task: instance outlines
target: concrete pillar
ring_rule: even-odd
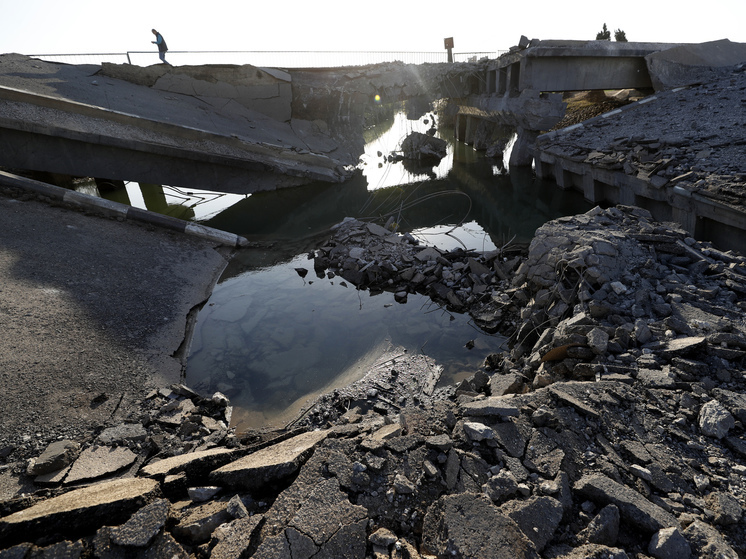
[[[557,184],[561,189],[566,190],[573,188],[572,174],[564,168],[559,161],[554,164],[554,179]]]
[[[479,122],[479,119],[469,115],[466,115],[466,124],[464,137],[463,141],[468,145],[473,145],[474,141],[475,132]]]
[[[518,128],[516,141],[512,149],[509,165],[512,167],[529,166],[533,163],[533,150],[540,131],[529,130]]]
[[[538,158],[534,158],[536,176],[541,179],[547,179],[552,177],[552,166]]]
[[[596,202],[603,197],[603,190],[594,178],[591,173],[585,173],[582,178],[583,191],[585,199],[591,202]]]
[[[497,89],[497,76],[498,72],[494,69],[487,71],[487,80],[486,78],[487,86],[487,94],[491,95],[496,93]]]
[[[455,140],[457,141],[464,142],[466,127],[466,116],[462,114],[457,114],[455,122]]]
[[[617,194],[617,201],[616,203],[633,206],[633,205],[637,205],[637,197],[634,191],[631,187],[623,185],[618,185],[616,190]]]
[[[521,89],[520,85],[521,79],[521,62],[515,62],[510,65],[510,81],[509,88],[511,96],[518,95]]]
[[[503,67],[498,69],[497,82],[497,95],[503,95],[507,92],[508,74],[508,67]]]
[[[679,224],[692,236],[696,234],[697,218],[696,206],[692,203],[691,194],[685,191],[685,194],[674,193],[671,199],[672,213],[672,219]]]

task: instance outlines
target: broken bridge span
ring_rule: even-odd
[[[246,193],[300,185],[314,181],[341,182],[349,178],[363,151],[364,114],[375,105],[405,101],[426,111],[432,101],[448,98],[456,108],[456,138],[478,148],[486,127],[508,126],[519,132],[511,157],[512,166],[531,165],[536,137],[559,123],[565,112],[562,91],[654,86],[644,57],[674,45],[655,43],[610,43],[603,41],[522,41],[499,59],[468,63],[412,64],[394,63],[342,68],[285,70],[230,65],[141,67],[127,64],[73,65],[50,63],[16,54],[0,55],[0,166],[63,174],[145,182],[236,193]]]

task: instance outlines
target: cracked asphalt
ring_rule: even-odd
[[[44,202],[17,189],[0,188],[0,398],[0,454],[9,447],[37,446],[40,442],[82,436],[128,412],[128,404],[144,397],[150,389],[179,381],[182,370],[181,354],[190,312],[208,298],[229,257],[228,250],[215,242],[129,221],[120,221]]]

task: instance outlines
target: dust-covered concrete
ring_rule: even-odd
[[[0,189],[0,373],[3,387],[0,410],[0,450],[10,446],[34,445],[35,441],[81,436],[142,397],[149,388],[180,380],[184,356],[180,354],[190,312],[209,297],[212,287],[228,260],[216,243],[153,227],[114,220],[44,203],[13,189]]]

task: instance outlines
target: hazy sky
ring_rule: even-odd
[[[364,2],[353,0],[214,0],[210,1],[134,0],[107,2],[88,0],[0,0],[1,27],[0,53],[47,54],[109,53],[153,49],[151,27],[162,32],[171,50],[337,50],[442,51],[444,37],[454,37],[455,52],[477,52],[503,50],[518,43],[520,36],[543,39],[593,39],[605,22],[611,31],[622,28],[630,41],[657,42],[702,42],[727,38],[737,42],[746,42],[746,0],[711,0],[694,3],[663,0],[632,2],[520,0],[463,1],[459,0],[383,0]]]

